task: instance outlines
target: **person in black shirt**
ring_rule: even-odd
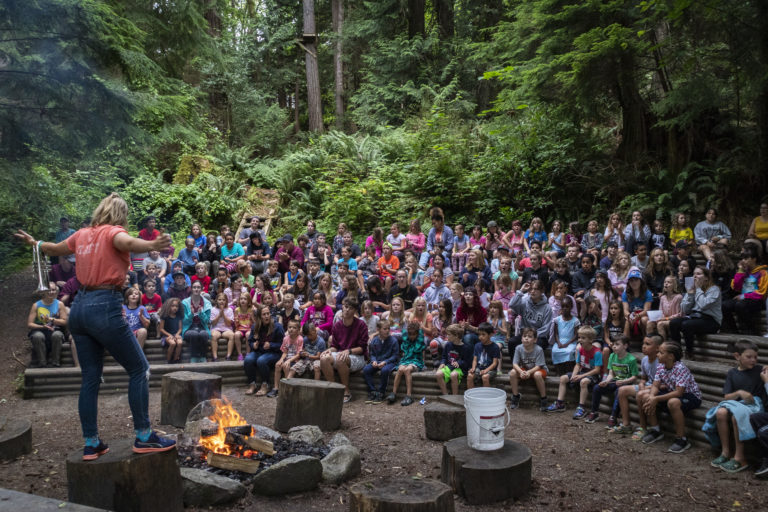
[[[413,302],[419,295],[418,290],[412,285],[408,283],[406,270],[401,269],[396,272],[396,282],[390,289],[388,297],[387,304],[390,304],[393,298],[399,297],[403,300],[406,310],[410,310],[413,306]]]

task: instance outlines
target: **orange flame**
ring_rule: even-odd
[[[218,424],[218,431],[216,435],[200,438],[200,444],[207,450],[216,453],[227,455],[232,455],[231,447],[225,442],[226,436],[225,428],[245,425],[249,424],[227,401],[221,400],[217,404],[214,413],[207,417],[212,421]]]

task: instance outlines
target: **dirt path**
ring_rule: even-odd
[[[682,455],[667,454],[669,439],[647,446],[607,433],[603,423],[587,424],[570,420],[570,414],[545,415],[530,409],[516,410],[506,436],[528,445],[534,456],[533,487],[528,497],[519,502],[485,507],[470,507],[457,500],[457,511],[475,511],[508,509],[537,510],[554,507],[572,510],[760,510],[768,501],[768,482],[756,480],[750,471],[729,475],[709,467],[710,449],[699,445]],[[34,453],[11,462],[0,463],[0,486],[59,499],[66,499],[65,455],[82,448],[76,397],[24,401],[16,394],[14,381],[22,368],[13,355],[26,362],[29,356],[24,321],[32,300],[32,277],[22,274],[0,282],[0,301],[7,306],[0,323],[3,351],[0,357],[0,415],[28,418],[33,422]],[[342,430],[363,453],[363,474],[356,481],[396,476],[439,477],[442,444],[424,439],[422,406],[371,406],[355,400],[344,408]],[[230,510],[288,511],[299,510],[348,510],[346,484],[341,486],[324,485],[318,491],[277,499],[250,496]],[[126,394],[101,396],[99,407],[100,432],[106,441],[133,436]],[[244,396],[242,388],[225,387],[224,393],[250,422],[272,426],[276,400]],[[150,415],[155,423],[159,418],[160,392],[152,391],[150,398]],[[172,434],[178,430],[157,426]]]

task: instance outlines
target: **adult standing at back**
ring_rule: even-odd
[[[638,242],[643,242],[648,244],[651,238],[651,229],[640,211],[633,211],[631,221],[624,230],[624,250],[631,256],[635,256],[635,247]]]
[[[123,299],[121,289],[129,265],[129,253],[166,249],[170,244],[170,236],[162,235],[151,242],[131,237],[123,227],[127,224],[128,206],[118,194],[113,193],[101,201],[93,213],[91,225],[81,229],[64,241],[57,243],[37,241],[30,235],[21,230],[15,235],[31,246],[37,244],[40,250],[49,255],[64,256],[75,253],[77,258],[77,277],[82,286],[72,305],[69,318],[69,328],[76,341],[76,349],[81,366],[82,380],[78,407],[85,444],[82,460],[93,460],[108,452],[108,446],[99,438],[97,426],[98,395],[103,367],[104,351],[108,350],[115,360],[124,367],[129,376],[128,396],[136,437],[133,447],[135,453],[146,453],[171,450],[175,445],[175,441],[161,437],[151,429],[148,411],[148,379],[149,365],[122,313]]]
[[[709,208],[705,215],[705,220],[698,223],[694,229],[694,234],[695,242],[707,261],[710,260],[713,251],[717,248],[726,248],[729,243],[732,236],[731,232],[725,224],[717,220],[717,211],[713,208]]]
[[[278,261],[278,269],[280,273],[284,275],[289,269],[291,261],[297,261],[300,269],[304,269],[304,254],[301,248],[295,245],[294,244],[292,234],[286,234],[281,238],[283,245],[275,253],[274,259]]]
[[[453,248],[454,239],[454,234],[450,227],[445,225],[444,214],[441,208],[434,207],[429,211],[433,226],[428,233],[426,247],[424,252],[422,252],[419,258],[419,265],[422,269],[426,269],[430,258],[438,253],[442,253],[445,259],[450,261],[451,252]]]
[[[747,236],[748,238],[744,243],[753,243],[759,247],[759,257],[761,258],[768,254],[768,203],[762,203],[760,206],[760,215],[754,218],[749,228]]]

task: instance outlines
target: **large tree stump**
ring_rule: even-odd
[[[31,421],[24,419],[11,418],[0,416],[0,460],[12,460],[24,454],[31,453],[32,449],[32,438]]]
[[[340,427],[343,404],[344,387],[340,384],[306,379],[284,379],[280,381],[278,398],[276,407],[274,427],[277,431],[286,432],[294,426],[307,425],[316,425],[323,431],[335,430]]]
[[[168,424],[181,428],[185,426],[188,413],[200,402],[214,398],[220,397],[222,377],[218,375],[186,371],[179,371],[163,375],[162,380],[161,405],[161,424]]]
[[[441,480],[452,487],[453,491],[465,498],[468,503],[473,505],[491,503],[519,497],[527,492],[531,484],[532,458],[530,450],[526,446],[506,439],[503,448],[493,451],[477,451],[468,446],[466,437],[460,437],[444,443],[441,473]]]
[[[466,411],[464,407],[459,407],[441,402],[429,402],[424,409],[424,421],[426,437],[429,439],[439,441],[445,441],[466,435]]]
[[[350,489],[350,512],[449,512],[454,510],[453,492],[450,486],[433,479],[416,479],[405,477],[387,480],[364,482],[353,485]]]
[[[160,510],[164,512],[183,512],[183,497],[182,480],[177,462],[177,453],[175,449],[164,452],[145,454],[133,454],[132,449],[133,440],[122,439],[111,443],[109,452],[94,461],[82,461],[82,449],[69,454],[67,461],[68,500],[75,503],[122,512],[135,512],[151,510]]]

